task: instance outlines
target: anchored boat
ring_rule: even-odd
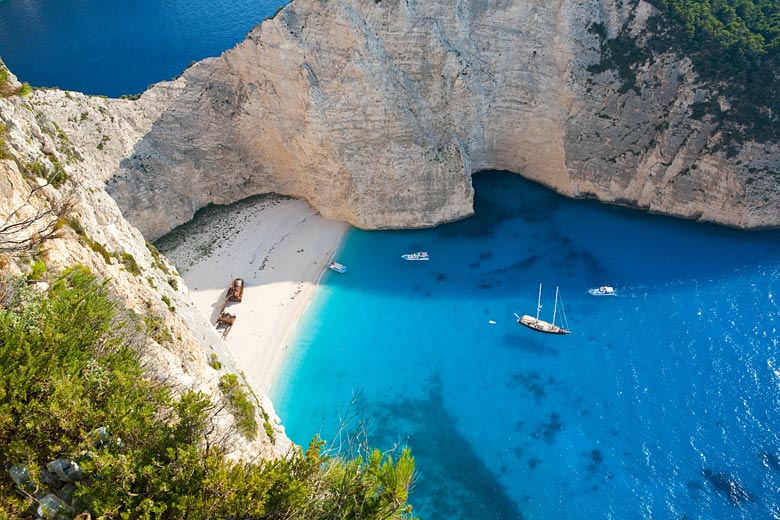
[[[417,252],[415,253],[404,254],[401,256],[404,260],[411,261],[429,261],[429,256],[427,252]]]
[[[556,317],[558,309],[559,295],[558,287],[556,287],[556,292],[554,309],[552,323],[547,322],[539,319],[539,315],[541,308],[541,303],[542,285],[540,282],[536,317],[525,315],[521,317],[515,314],[518,323],[538,332],[553,334],[570,334],[570,330],[568,330],[568,325],[562,300],[560,304],[561,308],[562,327],[555,324]]]
[[[344,265],[334,261],[331,261],[328,266],[329,268],[330,269],[338,273],[342,274],[347,272],[347,267]]]
[[[602,287],[588,289],[588,293],[594,296],[616,296],[616,293],[613,287],[609,286],[600,286]]]

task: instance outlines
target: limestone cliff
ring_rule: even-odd
[[[216,401],[224,399],[219,387],[219,376],[227,372],[241,374],[225,344],[192,303],[182,280],[173,267],[122,215],[115,201],[106,193],[105,186],[117,163],[103,158],[129,154],[143,131],[128,125],[129,116],[105,99],[52,90],[35,92],[28,96],[0,96],[0,260],[0,295],[5,276],[28,272],[31,258],[45,259],[51,273],[81,263],[110,282],[110,293],[120,306],[136,316],[135,322],[147,339],[137,345],[149,377],[165,382],[176,392],[188,389],[204,392]],[[250,458],[283,455],[290,446],[268,399],[261,396],[258,403],[268,414],[276,429],[274,442],[261,430],[256,441],[248,442],[235,431],[233,416],[223,410],[214,417],[213,439],[235,456]],[[46,241],[39,238],[53,230],[53,234]],[[12,75],[7,86],[18,86]],[[136,105],[127,103],[121,106],[136,109]],[[264,418],[258,416],[258,423],[263,424]],[[64,210],[49,213],[52,208]],[[8,249],[18,249],[10,255]]]
[[[135,102],[113,101],[105,105],[118,118],[117,129],[130,134],[121,153],[113,153],[103,168],[113,170],[108,189],[127,217],[148,237],[157,237],[190,218],[194,211],[210,202],[227,203],[255,193],[274,192],[305,198],[327,216],[365,228],[427,227],[472,213],[471,173],[486,169],[509,169],[572,197],[589,197],[663,213],[748,228],[780,225],[780,191],[775,180],[780,167],[780,146],[747,142],[733,158],[719,147],[719,127],[709,119],[692,118],[693,105],[711,96],[699,82],[688,60],[671,54],[655,56],[636,73],[635,89],[625,89],[617,71],[592,72],[589,67],[601,61],[600,38],[592,24],[603,24],[609,37],[626,26],[640,42],[653,7],[642,1],[574,0],[296,0],[272,19],[255,28],[241,44],[218,57],[197,63],[176,80],[155,86]]]

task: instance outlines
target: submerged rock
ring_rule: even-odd
[[[703,474],[706,480],[710,482],[716,491],[720,494],[726,496],[730,503],[734,506],[738,507],[751,500],[752,496],[734,477],[724,472],[714,472],[709,469],[704,469]]]
[[[780,453],[776,450],[772,451],[765,452],[760,455],[760,459],[765,467],[772,469],[776,471],[780,471]]]

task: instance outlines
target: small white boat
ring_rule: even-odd
[[[602,287],[588,289],[588,294],[595,296],[616,296],[614,288],[610,286],[600,286]]]
[[[427,252],[417,252],[415,253],[404,254],[400,256],[405,260],[410,261],[429,261],[429,256]]]
[[[344,265],[334,261],[331,261],[328,266],[329,268],[330,269],[338,273],[342,274],[347,272],[347,267]]]

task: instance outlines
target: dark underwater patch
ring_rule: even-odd
[[[513,387],[518,386],[527,393],[533,396],[538,401],[548,396],[543,379],[536,371],[529,373],[519,373],[512,375],[509,386]]]
[[[556,412],[551,412],[548,421],[540,424],[531,436],[535,439],[542,440],[548,444],[552,444],[559,433],[565,429],[565,425],[561,420],[560,415]]]
[[[777,449],[769,451],[762,453],[759,457],[762,463],[766,468],[774,470],[780,472],[780,454]]]
[[[504,345],[510,348],[540,356],[559,356],[559,350],[544,344],[539,340],[529,335],[535,332],[530,331],[522,337],[515,334],[508,334],[504,336],[503,341]],[[519,324],[518,327],[525,328]],[[525,333],[527,329],[521,331]]]
[[[716,492],[726,497],[732,506],[739,507],[753,498],[751,494],[732,476],[722,471],[718,472],[714,472],[709,469],[704,469],[703,474],[705,478],[713,487]]]
[[[587,472],[591,475],[595,474],[598,469],[603,462],[603,455],[599,449],[593,449],[588,455],[588,459]]]
[[[372,444],[384,447],[393,445],[400,438],[407,441],[418,463],[419,477],[413,489],[410,499],[420,517],[456,520],[489,519],[494,520],[522,520],[523,516],[517,504],[510,498],[500,482],[474,451],[469,441],[458,432],[457,422],[446,409],[440,384],[436,380],[430,384],[427,398],[417,400],[413,399],[376,404],[366,413],[380,424],[385,435],[373,434],[371,438]]]
[[[519,271],[526,270],[533,266],[538,260],[538,255],[534,254],[529,256],[525,259],[519,262],[517,262],[509,266],[501,268],[491,271],[490,275],[500,275],[508,273],[515,271]]]

